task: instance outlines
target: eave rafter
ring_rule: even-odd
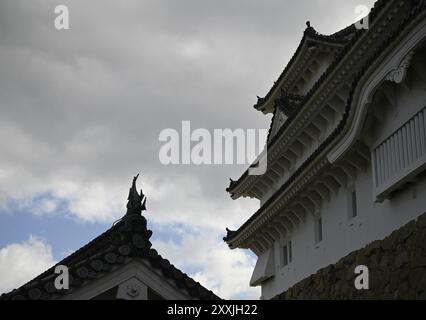
[[[288,218],[292,223],[295,227],[296,230],[298,228],[300,224],[300,220],[299,219],[291,210],[288,210],[286,213],[286,217],[288,217]]]
[[[420,17],[419,12],[425,8],[424,1],[414,0],[408,2],[391,0],[386,2],[380,1],[380,16],[377,8],[373,9],[373,17],[377,22],[372,23],[368,31],[358,32],[351,46],[343,52],[342,58],[337,64],[343,65],[341,74],[337,71],[332,71],[329,75],[332,80],[331,84],[322,84],[321,88],[326,96],[338,85],[343,82],[342,73],[352,73],[356,75],[351,83],[349,99],[344,90],[335,95],[337,101],[342,101],[342,107],[345,113],[331,136],[325,137],[321,147],[332,149],[336,136],[344,136],[344,129],[347,122],[352,116],[349,111],[352,103],[353,93],[357,88],[359,82],[365,74],[378,60],[385,52],[389,53],[393,49],[386,50],[390,43],[416,18]],[[311,187],[318,187],[318,192],[324,199],[329,197],[330,192],[337,192],[340,187],[346,186],[354,170],[358,170],[370,163],[370,149],[362,144],[353,146],[358,156],[357,161],[351,162],[346,159],[339,157],[340,160],[345,160],[343,166],[333,166],[329,165],[327,170],[322,170],[326,174],[317,177],[314,181],[308,181]],[[265,226],[271,210],[276,205],[291,207],[291,200],[292,196],[303,193],[304,189],[298,186],[290,177],[291,184],[284,183],[280,191],[279,201],[275,196],[272,203],[267,201],[265,205],[242,227],[251,229],[244,235],[240,233],[232,238],[232,247],[236,247],[240,243],[247,240],[261,225]],[[290,127],[286,127],[286,134],[282,141],[289,143],[290,137],[296,130],[293,122]],[[303,174],[307,175],[309,170],[303,166]],[[315,107],[319,105],[320,96],[315,102]],[[340,110],[340,106],[336,107],[329,104],[331,108]],[[300,122],[308,118],[297,117]],[[372,53],[371,58],[367,56],[369,49]],[[321,152],[316,155],[319,160]],[[365,42],[360,44],[359,39]],[[298,123],[299,128],[304,126]],[[305,204],[304,209],[309,211]],[[345,58],[344,54],[350,56]],[[386,34],[382,31],[386,29]],[[333,158],[333,163],[337,164]]]
[[[332,191],[325,183],[321,182],[317,182],[315,185],[315,190],[322,198],[322,199],[327,201],[328,203],[330,200],[330,195]]]
[[[296,205],[291,208],[290,211],[299,219],[300,223],[305,223],[306,210],[301,206],[296,204]]]

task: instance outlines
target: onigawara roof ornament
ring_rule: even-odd
[[[223,239],[225,242],[229,239],[233,237],[232,236],[237,232],[233,230],[231,230],[228,228],[226,228],[226,231],[227,233],[225,237],[223,237]]]
[[[313,35],[317,35],[317,31],[313,28],[310,21],[307,21],[306,24],[307,28],[306,26],[305,33],[308,34]]]
[[[141,188],[140,195],[138,192],[136,186],[136,182],[139,176],[139,174],[137,174],[133,179],[132,186],[129,190],[127,209],[126,215],[141,215],[142,211],[146,210],[146,202],[147,198],[146,197],[143,193]]]

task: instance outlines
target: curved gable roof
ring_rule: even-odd
[[[185,290],[192,299],[214,300],[220,298],[174,266],[166,259],[161,256],[152,246],[150,239],[152,231],[147,229],[147,221],[141,213],[145,208],[146,196],[137,193],[135,184],[137,177],[135,177],[133,185],[130,189],[126,215],[105,232],[46,271],[19,288],[0,296],[0,300],[40,300],[59,299],[76,290],[85,286],[95,280],[100,279],[131,260],[140,259],[147,262],[152,268],[160,272],[165,279],[173,283],[178,290]],[[69,270],[69,290],[57,290],[54,285],[56,276],[54,268],[58,265],[66,265]]]
[[[320,44],[335,47],[337,46],[342,47],[347,44],[356,32],[356,30],[353,24],[331,35],[324,35],[320,34],[311,26],[308,20],[307,27],[303,34],[303,36],[293,56],[282,72],[279,77],[274,83],[274,84],[264,98],[258,97],[258,101],[254,106],[255,109],[267,113],[267,106],[271,103],[271,99],[280,88],[282,88],[284,83],[294,67],[303,61],[306,56],[310,54],[310,48],[314,45],[320,43]]]
[[[400,20],[392,32],[384,34],[379,45],[371,54],[365,62],[356,73],[351,85],[351,90],[342,119],[334,130],[309,157],[301,165],[273,195],[242,225],[235,231],[227,229],[227,233],[223,240],[232,248],[234,248],[234,240],[240,236],[249,226],[253,222],[273,204],[277,199],[304,171],[335,139],[343,130],[346,126],[352,104],[353,95],[357,87],[360,80],[369,68],[381,55],[389,45],[404,29],[412,20],[425,10],[426,6],[425,2],[421,0],[414,0],[412,4],[407,5],[406,14],[399,16]],[[248,176],[248,170],[236,181],[232,181],[226,190],[234,197],[235,188]],[[386,4],[384,0],[378,0],[370,14],[370,19],[374,19],[378,13]],[[344,55],[348,52],[351,46],[357,42],[364,30],[358,30],[357,35],[353,38],[341,54]],[[273,144],[289,123],[295,117],[290,117],[279,131],[268,143],[268,147]],[[325,74],[321,78],[328,76],[330,70],[335,67],[334,62]],[[308,95],[312,94],[315,89],[316,84]],[[342,30],[341,33],[344,34],[349,31]],[[335,60],[340,60],[340,57]],[[297,110],[294,114],[296,116]]]

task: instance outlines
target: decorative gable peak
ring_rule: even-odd
[[[150,292],[154,292],[153,299],[163,298],[176,300],[178,298],[216,300],[220,298],[177,268],[155,250],[150,241],[153,232],[148,229],[146,218],[141,214],[145,209],[146,198],[142,191],[138,193],[136,187],[138,175],[133,178],[133,182],[129,192],[126,215],[114,223],[111,228],[87,244],[21,287],[10,292],[0,295],[0,300],[45,300],[68,299],[150,299]],[[69,289],[58,289],[55,285],[55,269],[57,265],[67,266],[69,274]],[[123,278],[127,275],[128,279],[105,291],[105,286],[112,277]],[[139,265],[138,270],[146,270],[136,274],[122,267],[135,263]],[[97,287],[97,296],[88,293],[93,287]],[[144,282],[145,277],[150,274],[155,275],[148,282]],[[162,292],[156,292],[156,288],[163,290]]]
[[[305,34],[312,35],[318,35],[318,33],[311,25],[310,21],[308,21],[307,20],[306,25],[307,26],[304,32]]]

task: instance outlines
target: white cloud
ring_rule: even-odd
[[[13,289],[21,286],[35,277],[56,263],[52,255],[51,247],[38,237],[30,235],[28,240],[18,243],[10,244],[0,249],[0,293],[7,292]]]
[[[146,190],[148,197],[148,210],[146,214],[149,220],[158,224],[166,224],[179,223],[195,229],[199,227],[206,228],[211,228],[225,232],[225,227],[234,228],[238,226],[246,219],[248,215],[254,212],[259,205],[258,201],[251,201],[247,199],[244,201],[233,201],[230,199],[219,201],[211,196],[203,185],[202,178],[188,176],[178,177],[171,179],[160,179],[148,184]]]
[[[257,299],[261,296],[259,288],[253,288],[249,287],[249,282],[255,263],[255,258],[244,251],[240,250],[233,250],[232,252],[220,238],[221,234],[214,230],[203,228],[205,229],[198,229],[196,233],[187,233],[183,235],[179,243],[168,241],[154,241],[153,245],[158,252],[182,270],[195,270],[190,276],[221,297],[227,299]]]
[[[90,173],[82,172],[72,167],[62,168],[57,172],[48,173],[43,176],[34,172],[28,172],[27,176],[17,169],[10,167],[7,176],[0,178],[0,185],[9,185],[8,189],[0,190],[0,206],[4,212],[13,212],[17,206],[20,211],[31,213],[38,216],[67,213],[81,221],[93,223],[97,222],[109,223],[123,216],[126,210],[127,197],[132,175],[130,174],[124,180],[122,176],[118,182],[116,178],[102,177],[91,177]],[[223,184],[217,182],[217,189],[222,189],[225,200],[218,201],[202,183],[203,178],[190,175],[177,175],[169,176],[165,172],[164,177],[148,172],[146,176],[143,172],[138,182],[138,187],[143,189],[148,198],[146,215],[150,221],[159,224],[168,224],[173,223],[184,224],[191,228],[202,227],[215,228],[225,233],[225,227],[236,228],[252,213],[258,208],[258,201],[247,199],[240,201],[233,201],[225,193]],[[12,199],[12,205],[8,208],[8,201]]]
[[[38,204],[37,208],[36,206],[35,214],[39,215],[50,214],[54,214],[56,211],[58,207],[58,201],[55,199],[42,199]]]

